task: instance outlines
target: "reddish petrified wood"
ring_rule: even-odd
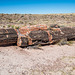
[[[71,27],[61,27],[59,28],[57,27],[57,28],[52,28],[47,30],[41,30],[41,29],[40,30],[36,30],[35,29],[27,34],[28,34],[24,35],[24,38],[22,38],[23,36],[22,35],[20,39],[21,39],[20,46],[23,46],[24,47],[24,46],[29,46],[29,45],[38,45],[38,44],[45,45],[45,44],[50,44],[58,41],[62,39],[65,39],[65,38],[69,40],[71,39],[75,39],[75,27],[71,28]],[[22,40],[23,40],[24,44],[22,45]],[[23,39],[25,39],[25,43]],[[27,40],[26,40],[27,37]],[[25,44],[25,45],[24,45]],[[19,45],[18,46],[19,46]]]

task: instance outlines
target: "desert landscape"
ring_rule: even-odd
[[[61,26],[75,26],[75,13],[70,13],[68,14],[0,14],[0,28],[18,28],[29,25],[43,24],[46,24],[48,26],[52,24],[57,24]]]
[[[16,46],[18,45],[1,46],[0,49],[0,75],[75,75],[75,39],[67,41],[67,44],[61,45],[60,46],[60,42],[59,42],[55,44],[50,44],[43,46],[40,45],[39,47],[37,46],[30,46],[23,48]],[[48,28],[51,25],[56,24],[60,26],[61,27],[75,27],[75,15],[74,13],[72,14],[0,14],[0,29],[4,28],[4,29],[8,28],[8,29],[12,28],[14,29],[18,29],[25,26],[29,26],[42,24],[43,25],[47,25]]]

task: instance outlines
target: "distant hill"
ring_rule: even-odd
[[[0,27],[9,27],[13,26],[11,27],[16,26],[21,27],[26,25],[30,25],[43,24],[49,25],[54,24],[62,25],[71,26],[75,26],[75,13],[71,13],[73,14],[0,14]]]

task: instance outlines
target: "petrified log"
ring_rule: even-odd
[[[34,25],[32,26],[26,26],[19,29],[20,33],[25,35],[31,32],[31,31],[40,30],[47,30],[47,26],[45,25]]]
[[[15,30],[13,29],[0,29],[0,46],[10,45],[15,44],[16,44],[18,36]]]
[[[27,38],[24,36],[19,36],[17,42],[17,46],[24,47],[28,46],[28,38]]]
[[[20,36],[18,39],[17,45],[23,47],[31,45],[36,45],[40,44],[41,45],[50,44],[51,42],[51,36],[49,36],[48,31],[40,30],[34,30],[36,31],[32,31],[27,35],[29,36],[25,35],[27,36]],[[23,44],[23,42],[24,42],[24,43]]]
[[[49,42],[49,36],[47,32],[43,30],[38,30],[36,31],[31,31],[29,34],[29,36],[32,40],[32,44],[36,45],[39,44],[44,44]]]
[[[47,26],[46,25],[34,25],[34,26],[25,26],[25,27],[20,28],[19,30],[16,30],[19,37],[18,38],[17,45],[20,46],[24,47],[25,46],[36,44],[36,41],[38,43],[37,40],[34,39],[32,40],[32,38],[29,36],[29,33],[31,33],[31,30],[33,32],[36,31],[38,33],[40,32],[38,30],[47,30]],[[35,37],[37,37],[35,33]],[[25,41],[23,41],[24,39]],[[38,39],[39,40],[40,38]],[[38,31],[38,32],[37,31]],[[31,34],[30,34],[31,35]],[[24,35],[25,35],[25,36]],[[33,36],[34,36],[34,35]],[[26,42],[27,41],[27,42]]]
[[[75,39],[75,27],[63,27],[61,28],[60,28],[63,33],[64,33],[64,37],[67,37],[68,40]]]
[[[37,41],[35,40],[39,41],[48,42],[49,41],[47,32],[43,30],[38,30],[36,31],[31,31],[29,34],[29,36],[34,40],[32,41]]]
[[[53,41],[57,41],[63,39],[67,38],[65,39],[70,40],[75,39],[75,27],[61,27],[59,28],[54,28],[51,30],[49,30],[50,34],[52,35],[52,39]]]
[[[72,28],[67,27],[64,27],[60,28],[53,28],[50,30],[34,30],[28,33],[28,35],[22,36],[18,39],[21,40],[21,41],[18,46],[24,47],[25,46],[31,45],[35,45],[42,44],[40,45],[50,44],[58,41],[62,39],[66,39],[64,38],[69,39],[73,39],[74,38],[75,40],[75,28],[74,27]]]
[[[48,27],[51,29],[52,28],[60,28],[60,26],[56,24],[52,24]]]

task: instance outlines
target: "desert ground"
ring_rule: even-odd
[[[33,49],[32,47],[30,48],[21,48],[17,46],[10,46],[4,47],[0,47],[0,75],[75,75],[75,43],[69,46],[70,45],[61,45],[63,46],[55,45],[51,45],[41,46],[40,49]]]

